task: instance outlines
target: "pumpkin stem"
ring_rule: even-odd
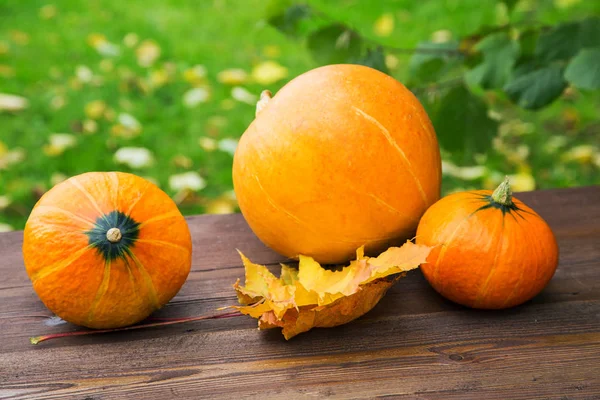
[[[112,228],[107,231],[106,236],[109,242],[113,243],[117,243],[121,240],[122,236],[122,235],[121,231],[117,228]]]
[[[491,196],[493,201],[500,204],[505,206],[509,206],[513,204],[512,199],[512,190],[510,186],[508,176],[506,176],[504,180],[494,191]]]
[[[255,116],[256,116],[266,107],[267,103],[271,100],[272,96],[272,93],[268,90],[263,90],[261,93],[259,101],[257,102]]]

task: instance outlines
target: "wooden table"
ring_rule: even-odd
[[[355,398],[392,397],[414,399],[600,399],[600,186],[585,188],[531,192],[516,195],[546,218],[558,238],[561,253],[558,270],[547,288],[530,303],[508,310],[495,312],[470,310],[443,300],[428,285],[417,269],[393,287],[372,312],[349,324],[333,329],[316,329],[286,342],[278,330],[257,331],[255,319],[244,317],[206,321],[126,332],[65,338],[32,346],[28,340],[30,336],[77,329],[71,325],[45,326],[49,313],[37,298],[26,275],[21,254],[22,232],[0,234],[0,398],[151,399],[180,398]],[[283,259],[263,246],[252,234],[240,215],[189,217],[194,246],[193,270],[179,295],[156,316],[188,316],[214,312],[217,307],[236,303],[231,284],[244,273],[235,248],[239,248],[255,262],[274,265]]]

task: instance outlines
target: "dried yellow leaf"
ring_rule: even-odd
[[[391,286],[408,272],[425,262],[430,251],[429,247],[408,242],[400,247],[392,247],[377,257],[365,257],[363,248],[357,249],[357,258],[343,269],[334,271],[325,269],[310,257],[300,256],[298,269],[282,264],[280,278],[275,277],[265,266],[253,263],[240,252],[245,269],[245,285],[240,285],[239,279],[234,285],[241,306],[231,306],[241,312],[258,320],[259,329],[281,327],[283,335],[287,339],[316,327],[331,327],[347,323],[361,316],[373,308]]]
[[[252,71],[252,77],[254,81],[262,85],[269,85],[274,83],[287,77],[288,73],[288,69],[275,61],[269,60],[270,61],[265,61],[255,66]]]

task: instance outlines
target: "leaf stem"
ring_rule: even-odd
[[[134,330],[162,326],[172,325],[202,320],[227,318],[240,316],[244,315],[237,311],[225,313],[192,317],[176,318],[161,318],[162,322],[157,322],[123,327],[119,328],[96,330],[91,330],[70,332],[45,335],[30,338],[30,343],[35,345],[48,340],[73,336],[80,336],[116,332]]]
[[[415,53],[432,54],[445,54],[449,56],[456,56],[458,57],[466,55],[464,51],[457,49],[413,48],[404,48],[396,47],[380,43],[378,41],[359,33],[359,30],[354,25],[347,22],[342,22],[337,19],[332,17],[327,13],[319,9],[311,7],[312,14],[332,23],[337,22],[349,28],[353,32],[358,35],[364,40],[372,45],[379,46],[389,51],[392,51],[398,53],[404,53],[411,54]]]
[[[419,92],[423,92],[438,91],[444,89],[450,89],[460,85],[464,83],[463,77],[458,77],[450,79],[440,82],[434,83],[427,85],[414,87],[409,89],[414,93]]]

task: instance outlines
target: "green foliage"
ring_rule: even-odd
[[[367,53],[363,56],[358,58],[355,62],[358,64],[367,66],[378,70],[385,73],[390,73],[385,62],[385,54],[383,48],[379,46],[375,48],[371,48],[367,49]]]
[[[509,13],[512,11],[519,1],[520,0],[502,0],[502,3],[504,3]]]
[[[580,21],[561,24],[547,29],[540,35],[536,49],[536,55],[542,63],[546,63],[559,60],[562,61],[567,60],[574,56],[580,49],[600,45],[600,18],[596,17],[591,17]]]
[[[335,24],[320,29],[310,34],[307,39],[307,45],[313,56],[316,61],[321,64],[334,64],[347,62],[349,60],[355,60],[359,58],[362,50],[362,38],[350,29],[343,25],[339,24]]]
[[[298,35],[302,30],[302,23],[308,20],[311,16],[311,10],[306,4],[294,4],[290,1],[271,1],[267,10],[267,19],[268,23],[275,27],[285,34],[292,36]]]
[[[450,89],[433,107],[429,106],[428,111],[432,117],[432,122],[437,132],[439,132],[438,138],[441,146],[446,150],[454,154],[453,160],[461,161],[476,153],[485,153],[491,146],[492,139],[496,134],[498,126],[497,122],[489,118],[487,105],[482,99],[475,95],[465,86],[461,85]]]
[[[600,47],[594,47],[596,48],[583,49],[571,60],[566,69],[565,76],[568,82],[581,89],[595,90],[600,89]]]
[[[459,50],[459,43],[455,41],[441,42],[443,43],[425,42],[420,42],[417,46],[413,55],[410,60],[409,65],[410,82],[414,84],[419,84],[435,82],[441,78],[451,67],[456,65],[460,60],[462,54]]]
[[[439,90],[435,103],[424,100],[436,128],[443,149],[453,154],[453,159],[468,163],[474,160],[477,153],[484,153],[490,148],[491,140],[497,133],[498,124],[487,116],[491,105],[489,94],[493,93],[509,100],[524,110],[541,110],[560,98],[569,83],[581,89],[598,89],[599,51],[590,49],[600,41],[600,18],[593,16],[550,24],[541,24],[523,19],[526,13],[519,13],[520,2],[516,0],[496,1],[504,4],[508,20],[501,23],[489,21],[480,24],[478,29],[456,38],[418,42],[414,48],[398,47],[371,34],[352,27],[357,17],[349,12],[347,16],[342,12],[334,13],[327,2],[314,0],[302,5],[304,13],[320,19],[321,23],[329,21],[328,25],[308,33],[308,49],[316,61],[322,64],[347,62],[369,65],[391,74],[395,73],[419,95],[419,90]],[[404,71],[390,71],[385,64],[386,55],[412,54]],[[467,11],[457,9],[456,13],[467,19],[471,17]],[[282,19],[292,8],[279,10]],[[446,82],[456,85],[448,89]],[[512,24],[513,19],[520,22]]]
[[[478,85],[485,89],[501,88],[506,83],[510,76],[519,55],[519,42],[512,40],[504,31],[486,36],[475,46],[475,50],[483,54],[483,61],[466,73],[466,79],[472,84]]]
[[[513,80],[503,88],[509,97],[524,109],[537,110],[549,104],[555,100],[561,95],[567,84],[563,77],[563,70],[560,66],[550,65],[549,66],[525,73]]]

